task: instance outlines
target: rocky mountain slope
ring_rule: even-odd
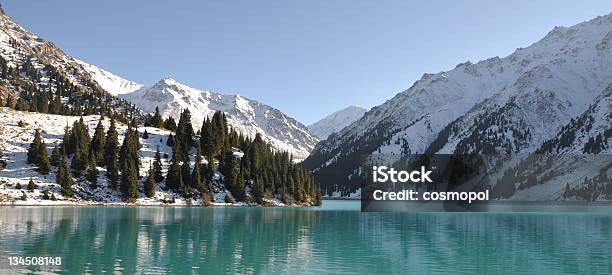
[[[467,62],[458,65],[452,70],[435,74],[426,74],[411,87],[379,106],[374,107],[361,119],[329,139],[319,143],[304,164],[315,172],[318,180],[325,186],[338,189],[347,193],[358,188],[355,177],[359,172],[358,166],[362,156],[373,154],[468,153],[507,153],[512,154],[537,152],[541,147],[552,148],[546,143],[554,143],[564,129],[582,129],[579,136],[572,140],[573,145],[562,144],[565,152],[583,152],[585,142],[596,139],[601,132],[599,152],[610,152],[609,117],[611,108],[605,92],[612,81],[612,51],[610,43],[612,39],[612,15],[607,15],[570,27],[556,27],[541,40],[526,48],[521,48],[505,58],[496,57],[475,63]],[[593,127],[575,123],[583,115],[592,117]]]
[[[341,130],[347,126],[361,118],[368,111],[365,108],[357,106],[350,106],[338,111],[337,111],[314,123],[308,127],[311,132],[322,140],[326,139],[332,134],[337,132]]]
[[[99,112],[103,112],[111,108],[118,112],[139,115],[139,111],[134,108],[131,104],[108,93],[83,66],[81,62],[66,54],[52,43],[41,38],[29,32],[14,21],[2,11],[0,15],[0,57],[3,69],[0,85],[7,89],[0,94],[0,99],[4,101],[10,98],[14,100],[19,97],[26,100],[34,93],[39,93],[43,91],[60,94],[63,102],[74,107],[77,102],[81,109],[91,108]]]

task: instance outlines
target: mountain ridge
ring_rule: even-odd
[[[305,159],[318,141],[303,124],[272,107],[257,101],[246,98],[240,95],[231,95],[196,89],[183,84],[171,78],[167,77],[150,86],[144,86],[132,92],[120,95],[121,98],[133,103],[145,112],[150,113],[154,112],[156,107],[159,107],[161,115],[166,118],[170,116],[177,118],[183,109],[190,109],[192,116],[192,124],[198,128],[206,117],[210,118],[215,111],[224,111],[228,116],[228,124],[236,130],[252,138],[258,133],[262,134],[264,140],[272,145],[277,150],[290,152],[298,160]]]

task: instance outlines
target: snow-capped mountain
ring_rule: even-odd
[[[311,132],[317,136],[322,140],[326,139],[333,133],[337,132],[341,130],[347,126],[361,118],[368,111],[365,108],[357,106],[350,106],[338,111],[337,111],[314,123],[308,127]]]
[[[190,110],[194,127],[200,127],[205,117],[211,117],[215,111],[222,111],[226,113],[229,125],[238,131],[252,138],[258,133],[277,150],[290,152],[297,159],[304,159],[319,141],[304,125],[274,108],[256,101],[248,99],[239,95],[229,95],[195,89],[179,83],[171,78],[164,78],[157,83],[120,96],[134,104],[145,112],[152,113],[158,107],[162,116],[178,118],[182,110],[186,109]]]
[[[347,192],[358,188],[350,176],[357,174],[360,156],[374,154],[461,153],[528,153],[537,151],[545,142],[556,138],[559,131],[575,122],[591,106],[598,105],[593,114],[595,118],[609,117],[611,108],[604,92],[612,82],[612,14],[570,27],[556,27],[541,40],[526,48],[521,48],[505,58],[496,57],[475,63],[467,62],[458,65],[452,70],[435,74],[426,74],[411,87],[379,106],[374,107],[359,120],[318,145],[304,164],[316,172],[316,176],[323,186],[344,183],[340,188]],[[587,141],[607,132],[608,136],[601,136],[604,149],[600,152],[610,152],[610,123],[598,122],[602,127],[585,127],[580,139]],[[581,153],[584,145],[580,144],[574,148]]]
[[[111,94],[116,96],[117,95],[129,93],[139,89],[143,87],[143,85],[134,82],[123,78],[105,70],[96,66],[92,65],[80,60],[76,59],[74,60],[83,67],[101,87]]]

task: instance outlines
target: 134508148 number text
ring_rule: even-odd
[[[9,265],[12,266],[58,266],[62,264],[62,257],[54,257],[46,256],[32,257],[12,256],[8,257]]]

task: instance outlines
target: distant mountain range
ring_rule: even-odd
[[[362,156],[374,154],[402,154],[443,153],[524,154],[537,152],[566,153],[612,153],[612,118],[610,101],[612,77],[612,15],[607,15],[570,27],[556,27],[541,40],[526,48],[521,48],[505,58],[495,57],[475,63],[466,62],[449,71],[425,75],[407,90],[398,94],[381,105],[374,107],[359,120],[319,143],[304,164],[315,172],[315,176],[328,192],[339,190],[345,195],[359,188],[359,162]],[[577,182],[568,187],[577,187]]]
[[[322,140],[327,139],[330,135],[339,131],[348,126],[352,123],[360,119],[368,111],[365,108],[357,106],[350,106],[338,111],[337,111],[314,123],[308,127],[310,131]]]

